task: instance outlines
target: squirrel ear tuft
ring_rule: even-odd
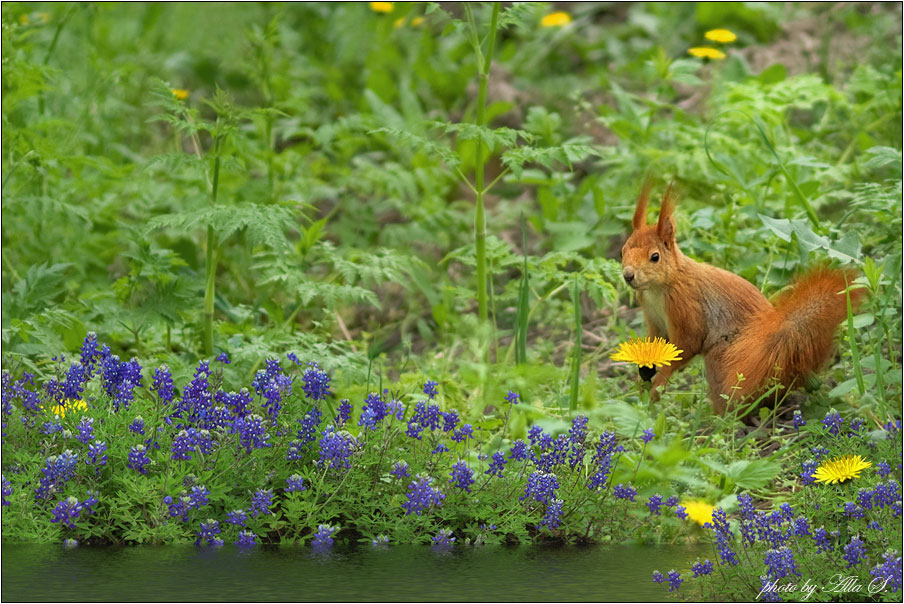
[[[648,175],[645,180],[642,190],[638,199],[632,223],[633,229],[635,231],[646,225],[646,214],[650,191],[651,189],[651,177]]]
[[[676,199],[671,182],[663,195],[657,227],[657,234],[661,240],[667,247],[671,248],[675,240],[675,235],[676,227],[673,215],[676,204]]]

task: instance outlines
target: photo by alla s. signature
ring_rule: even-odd
[[[865,584],[856,575],[844,575],[839,573],[835,575],[824,585],[814,583],[808,578],[803,583],[787,582],[783,583],[778,579],[766,582],[757,596],[757,600],[769,599],[763,597],[769,594],[800,593],[802,599],[806,602],[815,592],[836,593],[862,593],[875,594],[885,590],[890,578],[882,577],[877,577]]]

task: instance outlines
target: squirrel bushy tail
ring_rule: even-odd
[[[757,396],[768,388],[773,377],[786,387],[802,385],[809,375],[819,369],[833,353],[833,344],[836,326],[848,317],[845,290],[855,277],[855,272],[848,270],[835,270],[822,267],[810,271],[797,280],[792,289],[780,295],[775,301],[773,308],[758,312],[743,326],[740,334],[725,352],[722,392],[733,393],[729,402],[734,402],[750,396]],[[863,293],[863,289],[850,289],[851,307],[855,309]],[[744,380],[738,383],[737,374],[743,374]],[[783,396],[784,389],[777,396]]]

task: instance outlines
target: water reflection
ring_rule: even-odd
[[[667,592],[651,582],[652,570],[687,569],[698,555],[705,556],[709,551],[699,547],[455,547],[447,551],[421,546],[364,547],[321,551],[303,547],[241,549],[233,546],[196,548],[191,546],[72,548],[36,545],[3,545],[0,595],[4,601],[221,601],[234,600],[375,601],[661,601]]]

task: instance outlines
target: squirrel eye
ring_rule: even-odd
[[[656,252],[652,254],[650,260],[655,263],[656,262],[658,262],[659,258],[659,254],[660,253]]]

